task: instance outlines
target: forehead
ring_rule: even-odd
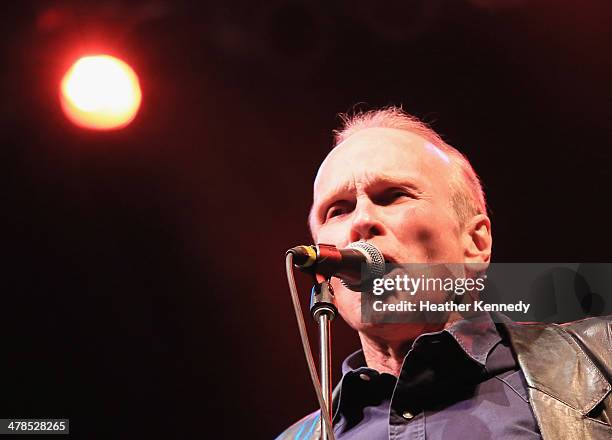
[[[427,189],[432,190],[448,180],[451,170],[450,159],[446,154],[423,138],[413,133],[402,130],[387,128],[368,128],[357,132],[333,149],[320,166],[314,185],[314,197],[316,205],[318,199],[326,196],[336,188],[354,185],[378,178],[393,179],[406,179]]]

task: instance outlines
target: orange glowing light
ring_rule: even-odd
[[[117,58],[107,55],[96,55],[81,58],[68,70],[61,81],[60,92],[61,105],[67,117],[78,126],[91,129],[104,130],[118,129],[126,126],[133,120],[141,104],[142,95],[137,75],[129,65]]]

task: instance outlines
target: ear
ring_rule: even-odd
[[[463,231],[464,257],[465,268],[468,273],[480,273],[485,271],[490,263],[492,244],[491,225],[490,220],[485,214],[480,214],[475,216],[470,220],[466,224]]]

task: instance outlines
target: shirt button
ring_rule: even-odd
[[[404,411],[401,416],[407,420],[411,420],[414,416],[413,414],[408,411]]]
[[[362,373],[360,375],[359,373],[359,378],[365,381],[370,381],[371,377],[366,374]]]

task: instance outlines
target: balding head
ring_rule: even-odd
[[[453,170],[448,183],[452,190],[451,201],[460,224],[464,224],[471,217],[478,214],[487,214],[485,197],[480,180],[466,157],[453,147],[449,145],[434,131],[425,124],[396,106],[382,109],[359,113],[352,116],[342,115],[343,124],[341,128],[335,131],[335,147],[342,143],[355,133],[368,128],[391,128],[404,131],[412,135],[416,135],[431,143],[430,148],[435,148],[440,156],[449,160]]]

